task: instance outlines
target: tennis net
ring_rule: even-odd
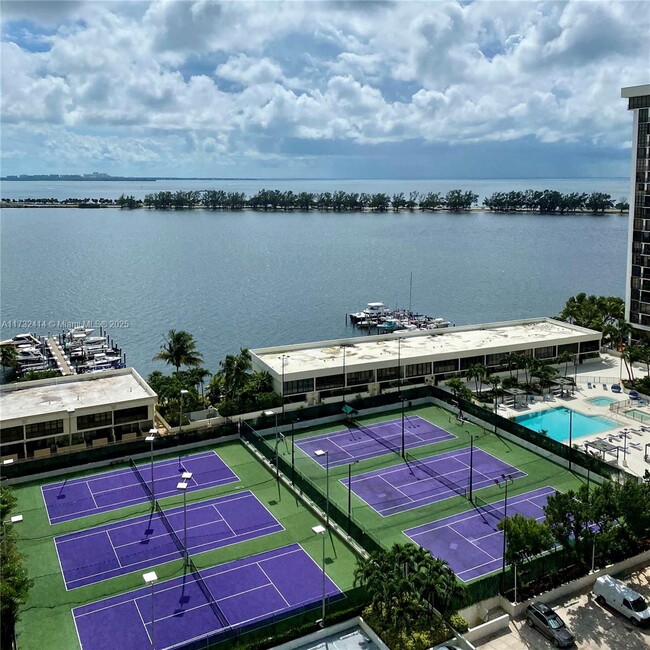
[[[474,494],[473,497],[473,501],[474,505],[479,512],[480,513],[485,513],[492,516],[495,521],[495,525],[504,518],[502,513],[496,505],[491,504]]]
[[[144,490],[147,496],[152,503],[154,502],[154,499],[152,491],[149,485],[144,478],[136,464],[134,462],[132,458],[129,459],[131,468]]]
[[[358,420],[354,419],[351,422],[353,426],[371,438],[378,442],[390,451],[401,457],[401,447],[384,438],[370,428],[367,428],[361,424]]]
[[[191,558],[188,557],[188,563],[197,584],[202,591],[209,604],[223,628],[229,627],[229,624],[225,616],[217,604],[199,571]]]
[[[157,501],[155,503],[155,509],[159,516],[163,524],[166,528],[169,534],[177,548],[184,556],[185,554],[185,549],[183,544],[168,519],[164,512]]]
[[[405,455],[405,460],[408,465],[413,466],[445,486],[452,491],[466,499],[467,497],[467,493],[465,488],[453,482],[443,475],[438,472],[421,460],[413,456],[407,452]]]

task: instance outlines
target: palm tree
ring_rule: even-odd
[[[558,363],[565,363],[565,372],[564,377],[567,378],[568,368],[568,363],[574,360],[573,354],[569,350],[564,350],[558,357]]]
[[[221,377],[222,388],[225,399],[234,399],[247,385],[249,378],[248,372],[251,367],[251,361],[250,352],[245,348],[241,348],[239,355],[227,355],[225,359],[220,362],[220,369],[217,374]]]
[[[172,328],[163,338],[165,344],[161,346],[161,350],[152,358],[155,360],[161,360],[175,367],[178,374],[181,366],[189,366],[187,367],[199,366],[203,361],[202,355],[196,350],[196,343],[192,334],[185,331],[177,331]]]
[[[468,369],[467,374],[467,379],[475,379],[476,392],[481,393],[482,383],[487,374],[487,368],[482,364],[474,364]]]

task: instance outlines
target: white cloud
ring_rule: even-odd
[[[650,16],[645,2],[476,2],[463,6],[455,2],[342,3],[298,2],[228,2],[167,0],[158,2],[78,2],[10,5],[3,18],[2,69],[2,133],[15,126],[52,151],[57,145],[74,159],[74,146],[79,145],[79,158],[95,156],[134,165],[141,161],[174,168],[176,157],[190,151],[207,161],[213,154],[242,165],[246,159],[267,156],[272,141],[280,151],[285,140],[303,141],[303,149],[318,141],[348,142],[350,146],[398,142],[447,143],[507,141],[531,137],[541,143],[580,142],[613,149],[629,139],[629,118],[619,97],[619,86],[648,82]],[[15,158],[15,148],[1,152],[6,159]],[[51,125],[46,137],[40,128]]]

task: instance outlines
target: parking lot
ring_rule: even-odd
[[[555,609],[576,637],[576,648],[587,650],[648,650],[650,646],[650,628],[641,629],[634,626],[617,612],[604,608],[597,604],[590,590],[571,595],[559,601],[546,603]],[[482,650],[541,650],[555,647],[539,631],[530,628],[526,625],[525,616],[510,623],[510,632],[498,636],[476,646]],[[630,575],[617,577],[632,587],[650,601],[650,567]]]

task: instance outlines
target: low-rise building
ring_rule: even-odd
[[[274,382],[274,390],[283,396],[285,402],[306,402],[310,406],[330,397],[346,394],[375,395],[403,383],[414,385],[440,381],[466,371],[475,364],[484,365],[490,373],[507,369],[507,357],[511,352],[553,363],[565,350],[571,354],[576,364],[599,354],[602,333],[549,318],[531,319],[420,331],[401,331],[386,335],[359,337],[251,350],[252,370],[269,372]]]
[[[17,460],[41,457],[129,440],[149,431],[152,426],[157,395],[133,368],[32,381],[0,386],[0,457],[4,460],[10,458]]]

